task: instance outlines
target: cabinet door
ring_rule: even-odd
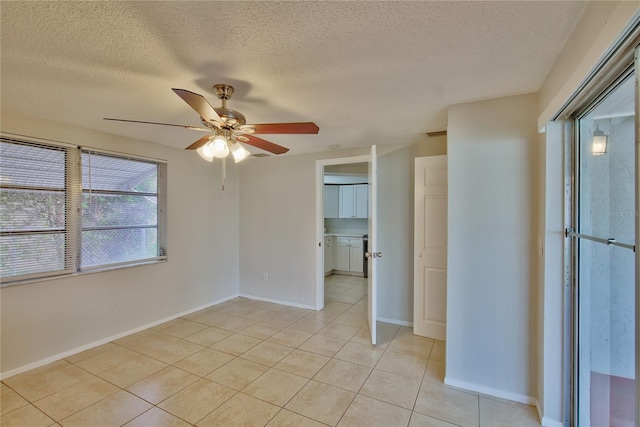
[[[324,255],[324,259],[325,273],[328,273],[333,270],[333,241],[332,237],[325,237]]]
[[[368,218],[368,184],[360,184],[354,186],[354,202],[355,208],[354,217],[359,218]]]
[[[324,212],[324,218],[339,218],[339,185],[324,185],[324,198],[323,202]]]
[[[335,263],[335,269],[345,271],[350,271],[350,247],[349,238],[337,237],[337,243]]]
[[[363,240],[360,238],[350,238],[350,265],[349,271],[358,272],[363,272]]]
[[[354,185],[339,185],[339,218],[353,218],[355,214],[354,209]]]

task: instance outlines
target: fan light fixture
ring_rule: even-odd
[[[217,135],[219,136],[214,137],[212,141],[209,142],[210,148],[214,157],[219,158],[224,158],[228,156],[230,150],[227,143],[227,139],[221,135]]]
[[[250,152],[243,147],[239,142],[235,142],[231,147],[231,152],[234,158],[236,164],[243,160],[250,155]]]
[[[596,129],[593,131],[592,144],[592,155],[602,155],[606,153],[608,136],[601,130],[600,130],[598,125],[596,125]]]
[[[197,149],[197,152],[205,161],[212,162],[214,158],[225,159],[230,153],[234,156],[235,163],[239,163],[250,155],[251,153],[247,150],[237,141],[231,141],[223,135],[219,134],[210,138],[209,141]]]
[[[240,142],[276,155],[287,153],[289,149],[256,136],[262,134],[318,134],[319,130],[318,126],[312,122],[284,123],[247,124],[245,116],[237,111],[227,108],[227,102],[231,97],[234,91],[232,86],[225,84],[215,84],[213,88],[222,105],[218,108],[214,108],[203,96],[185,89],[171,89],[198,114],[204,127],[112,118],[104,118],[104,120],[153,125],[169,126],[207,132],[207,134],[188,146],[186,150],[196,150],[202,159],[212,163],[215,157],[222,159],[222,187],[224,191],[224,182],[226,175],[226,160],[230,152],[234,156],[235,163],[239,163],[251,154]]]
[[[199,155],[205,160],[209,162],[212,162],[214,157],[212,151],[210,147],[210,142],[208,142],[196,150]]]

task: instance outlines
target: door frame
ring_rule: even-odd
[[[371,156],[369,154],[356,156],[316,160],[316,229],[315,233],[316,237],[316,295],[315,309],[318,311],[324,309],[324,213],[323,208],[324,170],[325,166],[356,163],[366,163],[370,161]]]
[[[564,120],[564,187],[565,227],[564,266],[565,301],[564,334],[568,345],[564,352],[564,360],[565,370],[563,379],[565,401],[563,406],[565,423],[573,425],[581,420],[581,410],[578,397],[581,389],[591,388],[580,384],[580,372],[582,368],[579,351],[580,342],[579,337],[580,320],[579,311],[579,282],[580,278],[579,265],[580,252],[578,244],[581,237],[578,227],[580,216],[579,196],[580,192],[580,156],[583,154],[579,148],[580,140],[579,120],[595,106],[604,94],[608,94],[630,74],[634,74],[635,86],[635,177],[635,242],[634,246],[635,258],[635,360],[636,391],[640,396],[640,383],[638,379],[640,374],[640,252],[636,249],[640,238],[640,218],[637,214],[640,208],[640,98],[638,86],[640,79],[640,39],[640,35],[636,34],[631,60],[622,60],[614,64],[606,79],[602,79],[597,87],[578,98],[584,100],[571,114],[567,114]],[[636,406],[636,425],[640,425],[640,406]]]

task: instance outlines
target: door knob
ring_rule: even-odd
[[[365,252],[365,254],[364,254],[366,258],[378,258],[382,257],[382,252]]]

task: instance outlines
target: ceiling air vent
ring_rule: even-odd
[[[428,137],[432,137],[445,136],[447,135],[447,131],[445,130],[440,130],[442,131],[438,131],[428,132],[426,133]]]

